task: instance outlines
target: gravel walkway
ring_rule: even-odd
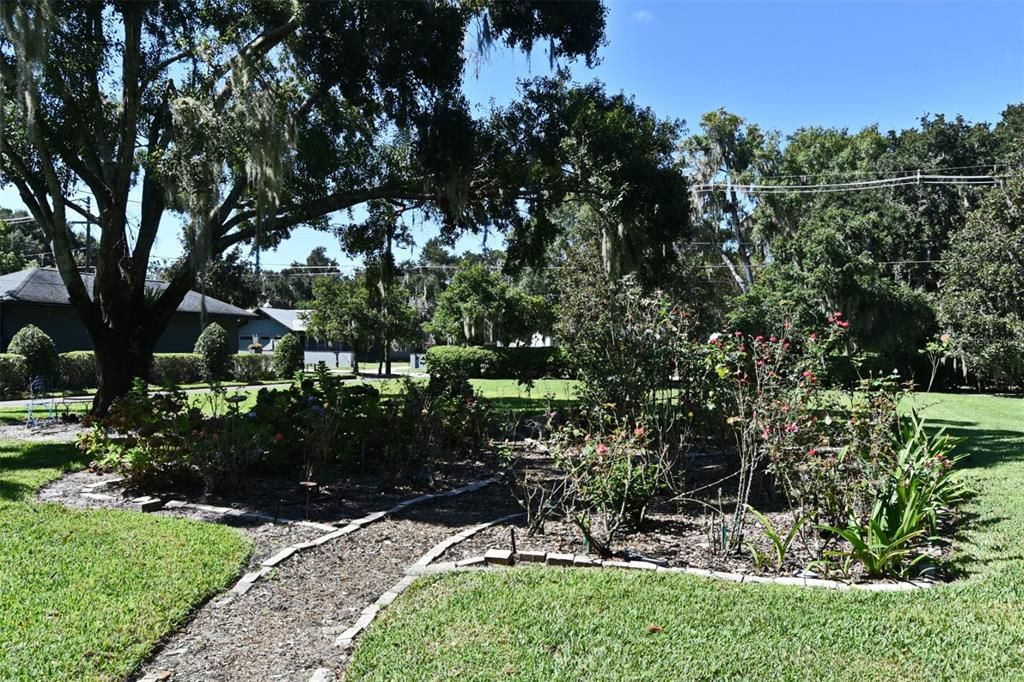
[[[235,680],[279,680],[307,682],[318,670],[321,680],[340,679],[348,658],[348,651],[333,645],[336,638],[356,621],[362,611],[403,577],[407,568],[440,541],[476,524],[518,511],[518,506],[499,484],[471,494],[431,500],[369,525],[359,531],[294,556],[241,596],[215,598],[200,609],[188,624],[172,635],[133,679],[169,670],[173,681],[225,682]],[[291,540],[269,536],[259,540],[251,566],[271,552],[271,541],[284,540],[277,547],[288,544]],[[288,533],[298,533],[301,540],[308,529],[291,526]]]
[[[74,442],[80,434],[85,431],[84,427],[79,423],[58,421],[33,427],[22,424],[0,425],[0,441],[66,442]]]

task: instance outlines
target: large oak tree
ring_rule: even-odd
[[[101,373],[94,411],[101,412],[148,369],[154,345],[208,258],[242,243],[273,247],[299,225],[325,226],[328,215],[375,200],[413,204],[442,221],[448,231],[497,227],[529,241],[531,229],[544,233],[546,212],[589,179],[569,171],[579,160],[567,158],[557,126],[547,138],[529,111],[541,105],[556,111],[571,91],[577,111],[585,94],[549,80],[535,86],[545,93],[480,122],[472,117],[461,86],[471,53],[493,44],[526,51],[543,44],[551,61],[579,59],[591,64],[603,39],[605,10],[598,0],[556,2],[508,1],[298,2],[291,0],[26,0],[0,3],[0,84],[3,127],[0,136],[0,172],[21,198],[46,235],[69,295],[93,342]],[[164,289],[146,283],[154,243],[179,226],[184,257]],[[69,220],[93,220],[100,233],[93,287],[88,291],[74,257]],[[587,186],[587,192],[621,191],[620,187]],[[546,111],[542,120],[567,120]]]

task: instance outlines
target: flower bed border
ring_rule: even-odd
[[[512,553],[506,550],[490,550],[482,556],[471,557],[459,561],[412,567],[406,572],[413,575],[421,575],[471,570],[479,570],[494,566],[507,568],[525,564],[543,565],[551,567],[600,568],[639,570],[692,575],[723,581],[747,584],[770,584],[847,591],[890,592],[905,592],[933,588],[942,583],[904,580],[887,582],[853,583],[826,579],[791,576],[761,576],[748,574],[716,571],[691,567],[666,567],[647,561],[603,560],[587,555],[534,551]]]

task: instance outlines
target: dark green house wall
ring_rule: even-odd
[[[13,335],[23,326],[32,324],[40,328],[52,338],[59,352],[92,349],[92,343],[85,328],[74,309],[69,306],[44,305],[15,302],[2,302],[0,306],[0,351],[6,351]],[[156,352],[192,352],[196,341],[202,330],[200,315],[195,313],[177,312],[157,344]],[[216,322],[225,328],[229,339],[238,335],[238,320],[231,317],[208,315],[207,322]]]

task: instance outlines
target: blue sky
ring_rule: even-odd
[[[574,77],[581,82],[599,78],[609,90],[629,93],[663,117],[684,118],[692,129],[703,113],[721,106],[785,135],[803,126],[818,125],[858,129],[876,123],[886,130],[910,127],[925,113],[963,114],[969,120],[994,122],[1007,104],[1024,101],[1024,0],[954,2],[934,1],[762,1],[758,2],[609,0],[608,45],[601,50],[602,63],[592,71],[574,64]],[[548,57],[539,49],[531,57],[500,51],[490,55],[477,74],[467,73],[466,92],[483,109],[492,98],[501,104],[515,95],[516,79],[548,73]],[[330,254],[347,263],[332,236],[300,229],[274,253],[265,253],[262,261],[270,267],[302,259],[314,245],[326,245]],[[157,256],[174,255],[178,240],[167,230],[157,244]],[[21,205],[9,190],[0,194],[2,206]],[[458,248],[479,248],[480,238],[464,238]],[[421,241],[431,234],[428,227],[415,231]]]

